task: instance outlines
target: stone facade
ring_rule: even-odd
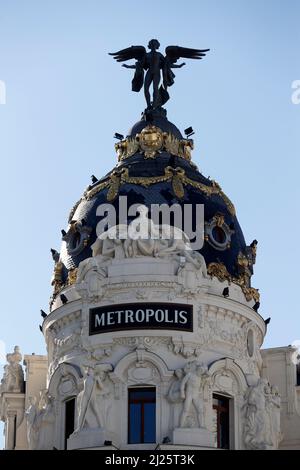
[[[214,394],[229,399],[230,449],[253,449],[300,448],[300,397],[296,382],[296,368],[293,348],[260,350],[266,330],[264,321],[246,300],[240,287],[207,275],[205,269],[194,266],[179,268],[175,258],[169,255],[163,259],[147,256],[134,256],[130,258],[110,259],[105,276],[93,259],[88,260],[89,266],[77,282],[63,290],[69,301],[63,304],[58,297],[43,324],[48,356],[24,356],[26,368],[26,394],[24,390],[20,351],[16,348],[14,356],[10,354],[1,387],[1,416],[5,423],[6,449],[102,448],[106,440],[121,449],[161,447],[175,449],[185,446],[192,448],[213,448],[217,446],[216,426],[213,399]],[[115,306],[126,308],[135,305],[150,307],[154,304],[192,306],[192,331],[144,328],[134,329],[126,328],[115,331],[90,333],[90,309],[109,305],[112,312]],[[128,391],[138,387],[153,387],[156,392],[156,443],[146,444],[128,444]],[[66,403],[75,397],[74,429],[66,440]],[[225,287],[230,288],[230,298],[224,298],[222,294]],[[18,371],[11,380],[11,368]]]
[[[33,355],[24,357],[25,377],[21,364],[22,356],[18,347],[8,355],[0,390],[0,413],[5,425],[5,449],[155,449],[253,449],[300,448],[299,391],[296,384],[296,353],[292,347],[261,351],[267,324],[259,313],[259,292],[251,284],[258,240],[247,245],[236,216],[235,207],[217,182],[203,176],[191,159],[192,139],[184,139],[178,128],[166,118],[166,109],[146,109],[140,121],[133,126],[126,139],[117,144],[119,161],[113,170],[99,181],[95,177],[71,211],[66,230],[62,230],[62,245],[60,253],[51,248],[54,265],[52,281],[53,291],[48,316],[44,311],[42,329],[47,348],[47,357]],[[149,210],[153,205],[165,209],[156,218]],[[193,241],[199,234],[200,242],[195,245]],[[107,212],[114,215],[112,224]]]

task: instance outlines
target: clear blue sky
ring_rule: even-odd
[[[240,223],[249,244],[255,237],[259,241],[257,261],[253,283],[261,292],[261,315],[272,318],[264,347],[287,345],[300,338],[299,301],[299,205],[300,107],[291,103],[291,83],[300,77],[300,2],[296,0],[234,0],[136,1],[56,0],[48,1],[0,0],[0,79],[6,82],[8,103],[0,105],[1,205],[1,322],[0,337],[9,351],[18,343],[23,353],[45,353],[44,340],[39,330],[40,308],[48,310],[52,264],[49,247],[60,248],[60,229],[66,227],[69,210],[90,182],[90,174],[103,175],[116,163],[113,135],[115,131],[123,133],[138,119],[144,107],[143,95],[130,92],[132,72],[121,68],[107,53],[134,44],[146,45],[149,39],[156,36],[164,47],[171,44],[212,49],[202,62],[190,61],[186,67],[176,73],[176,82],[171,91],[171,100],[167,106],[169,119],[182,129],[192,125],[196,131],[193,158],[204,174],[216,179],[235,204]]]

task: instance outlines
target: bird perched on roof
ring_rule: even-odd
[[[68,302],[68,298],[63,294],[62,295],[61,293],[60,298],[63,304],[66,304]]]
[[[51,252],[53,260],[56,262],[58,262],[59,261],[60,253],[55,250],[56,249],[51,248]]]
[[[47,316],[47,315],[41,308],[40,313],[42,317],[42,318],[46,318]]]

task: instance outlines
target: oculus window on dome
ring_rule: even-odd
[[[212,219],[205,223],[205,240],[212,246],[216,249],[222,251],[230,248],[231,244],[231,237],[234,232],[232,224],[229,226],[225,221],[225,217],[223,213],[217,212]]]
[[[86,221],[83,219],[80,221],[71,221],[68,231],[63,233],[63,239],[66,243],[67,251],[69,255],[77,255],[82,252],[89,242],[90,236],[91,231],[92,233],[92,228],[86,225]]]

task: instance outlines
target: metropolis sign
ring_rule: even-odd
[[[162,303],[135,303],[133,304],[110,305],[90,309],[89,322],[89,334],[91,335],[115,331],[141,329],[165,329],[170,330],[193,331],[193,306],[184,304]]]

